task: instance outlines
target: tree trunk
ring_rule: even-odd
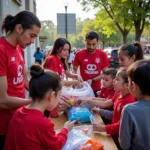
[[[127,34],[124,33],[122,34],[123,44],[125,44],[127,39]]]

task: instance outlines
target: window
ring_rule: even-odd
[[[22,1],[21,3],[22,0],[12,0],[15,2],[20,6],[22,5]]]

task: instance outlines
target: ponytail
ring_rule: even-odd
[[[1,27],[2,32],[5,32],[7,34],[10,30],[11,32],[11,28],[13,21],[13,20],[15,17],[11,15],[7,15],[4,20],[2,24],[2,29]]]
[[[143,54],[143,50],[141,44],[138,42],[134,42],[134,46],[135,46],[137,51],[136,60],[134,61],[140,60],[144,58]]]
[[[14,27],[18,24],[22,24],[21,25],[24,30],[29,29],[31,29],[33,25],[35,25],[40,28],[41,28],[41,24],[39,20],[35,14],[31,12],[27,11],[22,11],[20,12],[14,16],[10,15],[6,16],[6,17],[3,22],[2,26],[1,30],[2,28],[2,32],[5,31],[7,35],[10,31],[11,32],[16,28]]]
[[[126,56],[131,57],[135,55],[135,57],[136,57],[134,61],[140,60],[143,59],[143,54],[142,45],[141,47],[140,43],[136,42],[133,44],[125,44],[120,47],[119,51],[123,51]]]

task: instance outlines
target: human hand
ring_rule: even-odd
[[[65,122],[64,127],[65,128],[69,131],[71,131],[74,126],[74,123],[77,121],[75,120],[73,121],[69,121]]]
[[[92,85],[92,80],[90,79],[86,81],[89,83],[87,84]]]
[[[90,99],[86,98],[80,98],[78,101],[79,104],[80,102],[80,106],[85,105],[83,104],[89,103]]]
[[[83,82],[83,80],[81,76],[79,75],[77,75],[77,79],[79,82]]]
[[[67,97],[65,96],[60,96],[60,100],[57,108],[59,111],[63,111],[67,109],[69,107],[71,107],[71,104],[70,106],[69,101]]]
[[[94,114],[99,114],[100,110],[100,108],[95,107],[91,109],[91,112]]]
[[[97,124],[92,124],[93,128],[93,131],[104,132],[106,131],[105,126],[104,126]]]

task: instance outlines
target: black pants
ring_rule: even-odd
[[[0,150],[3,150],[4,149],[4,145],[6,137],[6,135],[0,135]]]

